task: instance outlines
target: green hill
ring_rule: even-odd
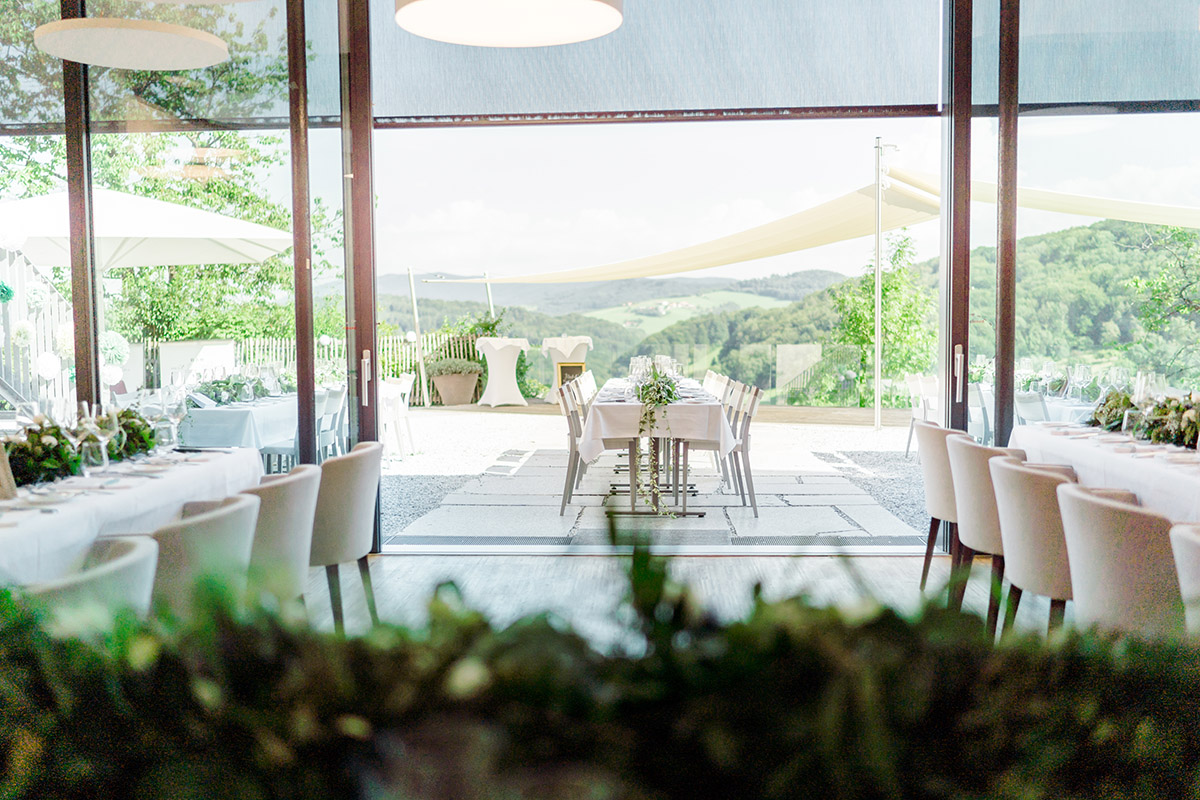
[[[747,292],[722,290],[687,296],[676,296],[643,301],[630,301],[620,306],[585,312],[590,316],[605,320],[638,332],[642,336],[656,333],[670,326],[693,317],[716,312],[752,307],[771,308],[787,305],[786,301]]]
[[[1140,316],[1144,300],[1134,282],[1153,279],[1172,258],[1161,242],[1166,229],[1108,220],[1099,223],[1020,239],[1017,254],[1017,358],[1027,358],[1039,369],[1043,360],[1122,366],[1167,373],[1174,383],[1200,382],[1200,319],[1177,317],[1161,331],[1148,331]],[[790,343],[828,343],[839,319],[828,287],[782,308],[749,308],[702,315],[669,326],[642,341],[632,352],[708,352],[707,361],[740,379],[769,386],[768,345]],[[995,248],[976,248],[971,255],[971,354],[993,357],[995,340]],[[936,298],[938,263],[936,259],[914,265],[924,290]]]

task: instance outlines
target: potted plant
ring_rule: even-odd
[[[461,358],[443,358],[431,362],[427,367],[427,373],[431,378],[444,405],[461,405],[471,403],[479,377],[482,372],[482,366],[477,362]]]

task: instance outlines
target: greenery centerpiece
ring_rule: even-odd
[[[480,376],[484,368],[479,362],[463,358],[445,357],[430,362],[426,368],[426,373],[432,380],[444,405],[463,405],[471,402]]]
[[[1088,425],[1101,428],[1107,431],[1117,431],[1121,430],[1127,410],[1136,408],[1128,392],[1117,390],[1110,390],[1093,412],[1092,416],[1086,421]]]
[[[8,438],[4,443],[15,482],[19,485],[42,483],[79,474],[80,459],[68,436],[61,427],[42,415],[38,415],[20,435]]]
[[[1140,425],[1140,437],[1155,443],[1171,444],[1192,449],[1197,449],[1198,425],[1198,406],[1200,406],[1200,396],[1195,393],[1182,398],[1168,397],[1157,400],[1144,411]]]
[[[661,420],[666,425],[665,411],[660,418],[660,410],[679,399],[678,384],[674,377],[653,365],[643,377],[633,379],[635,395],[641,405],[637,438],[652,437]],[[661,514],[669,513],[656,489],[658,464],[652,461],[643,467],[639,458],[637,469],[637,481],[638,493],[645,503]],[[659,459],[664,456],[660,452]]]
[[[251,378],[240,375],[235,375],[225,378],[205,381],[197,385],[194,391],[199,394],[210,398],[219,406],[227,405],[243,399],[247,386],[253,399],[260,399],[268,396],[270,392],[265,382],[259,378]],[[189,407],[196,407],[196,403],[189,398],[188,403]]]
[[[118,412],[118,416],[121,432],[108,443],[110,460],[120,460],[130,458],[152,451],[155,445],[154,426],[145,418],[131,409],[123,409]]]

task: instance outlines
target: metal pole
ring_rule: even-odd
[[[493,319],[495,319],[495,314],[492,291],[490,283],[488,279],[488,273],[484,271],[483,276],[485,284],[489,313],[489,316]]]
[[[875,259],[874,282],[874,430],[881,430],[882,333],[882,168],[883,145],[881,137],[875,138]]]
[[[415,282],[413,268],[409,265],[408,272],[414,327],[414,331],[416,335],[416,346],[419,378],[422,386],[422,406],[430,406],[430,392],[427,380],[424,359],[422,338],[415,289]]]

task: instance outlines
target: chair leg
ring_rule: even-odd
[[[631,511],[637,511],[637,482],[638,484],[637,472],[638,460],[640,459],[639,444],[635,441],[631,441],[629,449],[629,481],[630,489]]]
[[[744,478],[746,489],[755,519],[759,517],[756,501],[750,464],[748,454],[744,449],[740,451],[742,469],[744,472]]]
[[[573,450],[568,454],[569,462],[567,467],[560,511],[560,516],[564,515],[566,506],[570,500],[575,479],[575,474],[579,458],[577,454]]]
[[[1066,603],[1066,599],[1052,599],[1050,606],[1048,629],[1052,631],[1062,627],[1064,620]]]
[[[685,514],[687,509],[688,487],[687,483],[688,477],[688,461],[689,449],[687,441],[683,441],[681,446],[682,452],[682,462],[681,467],[683,488],[682,495],[682,509]]]
[[[406,415],[405,419],[405,423],[408,434],[408,448],[410,454],[415,454],[415,440],[412,433],[411,422]],[[403,443],[401,443],[401,453],[403,453]],[[340,436],[339,441],[340,443]]]
[[[325,569],[329,588],[335,629],[338,634],[344,634],[344,627],[343,612],[338,565],[327,565]]]
[[[997,630],[1002,593],[1005,564],[1003,555],[992,555],[992,576],[987,619],[987,629],[990,636],[994,637]]]
[[[957,611],[961,610],[963,603],[967,584],[975,555],[975,551],[960,542],[958,545],[959,559],[956,571],[959,579],[952,583],[952,597],[951,608]]]
[[[910,455],[911,443],[915,426],[915,418],[910,418],[910,424],[909,428],[905,454],[907,459]]]
[[[1013,626],[1022,595],[1022,589],[1014,584],[1010,584],[1004,620],[1002,632],[1010,631]]]
[[[940,523],[939,519],[931,517],[930,525],[922,571],[920,586],[922,592],[926,589],[927,580],[931,565],[932,556]]]
[[[746,503],[744,483],[740,465],[735,452],[731,452],[729,456],[731,474],[733,475],[737,491],[741,500],[741,504],[745,507]]]
[[[365,555],[358,559],[358,565],[366,599],[368,609],[373,625],[377,626],[380,624],[372,582],[369,567],[369,557]]]

